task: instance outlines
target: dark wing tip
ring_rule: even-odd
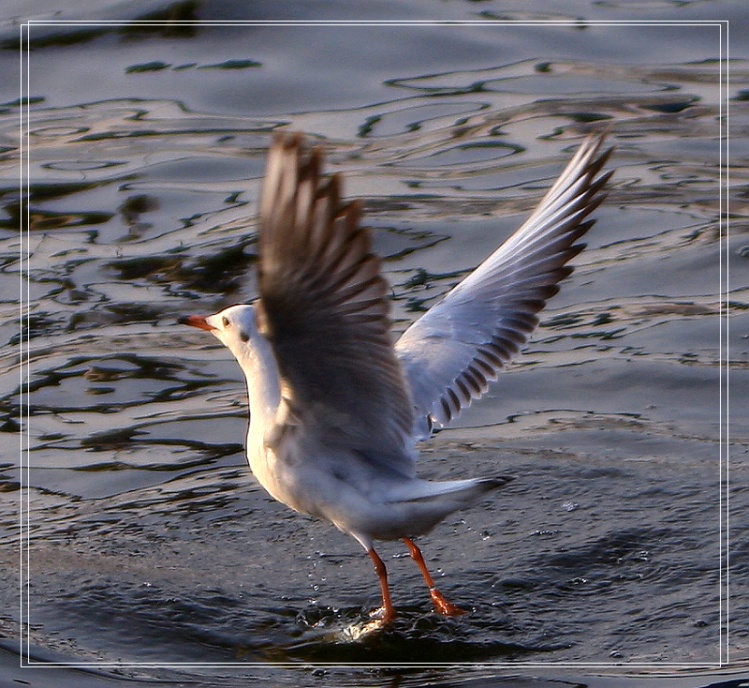
[[[497,489],[506,485],[514,480],[514,476],[498,476],[494,478],[481,479],[480,484],[488,491]]]

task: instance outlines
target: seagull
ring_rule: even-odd
[[[393,342],[387,284],[382,274],[382,261],[372,250],[370,231],[360,225],[362,202],[343,200],[341,175],[323,176],[324,155],[320,147],[310,147],[301,133],[281,133],[274,139],[268,157],[259,213],[259,298],[252,303],[232,306],[209,316],[187,315],[178,322],[210,332],[233,353],[246,377],[250,418],[245,450],[252,473],[272,497],[296,511],[328,521],[360,543],[373,561],[382,592],[382,606],[374,617],[383,628],[396,618],[385,565],[373,546],[376,540],[402,540],[420,569],[437,612],[456,616],[466,612],[438,590],[414,538],[427,534],[449,514],[472,505],[513,479],[508,476],[432,481],[416,477],[417,444],[482,396],[527,341],[539,321],[538,314],[573,269],[567,263],[585,247],[578,241],[596,221],[588,217],[604,198],[603,189],[612,173],[601,172],[613,149],[602,150],[604,136],[589,135],[529,218],[500,247]]]

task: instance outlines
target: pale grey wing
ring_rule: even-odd
[[[270,150],[261,203],[259,282],[261,325],[277,356],[283,383],[283,394],[292,415],[322,445],[341,446],[406,475],[414,475],[412,443],[413,413],[406,381],[392,344],[387,285],[381,274],[380,259],[372,253],[369,232],[359,226],[361,208],[358,202],[342,204],[339,176],[321,179],[322,154],[319,149],[306,153],[301,135],[279,136]]]
[[[595,223],[587,217],[603,199],[602,190],[611,173],[600,173],[612,150],[601,153],[602,137],[590,137],[585,141],[527,221],[476,269],[408,329],[396,344],[396,351],[404,366],[415,407],[418,436],[427,437],[433,423],[444,425],[487,391],[489,384],[519,351],[538,323],[537,314],[559,289],[558,283],[573,271],[566,263],[584,247],[576,241]]]

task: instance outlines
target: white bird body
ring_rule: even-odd
[[[254,476],[272,497],[298,512],[327,520],[369,549],[373,540],[389,540],[426,534],[449,513],[471,505],[486,491],[506,482],[509,478],[489,480],[479,479],[433,482],[398,472],[389,466],[389,456],[378,460],[376,438],[372,438],[372,452],[366,455],[341,443],[325,442],[333,422],[328,416],[327,434],[317,433],[294,414],[289,403],[282,397],[280,373],[271,344],[258,329],[255,305],[237,305],[204,319],[210,329],[234,354],[246,376],[250,409],[250,422],[247,435],[247,459]],[[415,463],[416,457],[415,442],[411,442],[406,459]],[[344,435],[346,418],[341,418],[340,428]]]
[[[317,149],[305,156],[301,136],[279,136],[270,151],[261,207],[259,282],[261,296],[254,304],[233,306],[209,317],[187,316],[180,321],[209,331],[232,351],[246,377],[250,410],[246,455],[253,474],[270,495],[296,511],[327,520],[362,544],[374,562],[381,582],[385,624],[395,617],[385,567],[373,547],[373,540],[403,539],[422,571],[437,609],[446,614],[463,613],[439,593],[412,538],[427,533],[448,514],[476,503],[486,493],[511,481],[508,476],[435,482],[416,477],[416,442],[429,436],[433,424],[446,424],[483,393],[525,342],[539,320],[536,316],[572,269],[565,264],[583,248],[574,242],[594,224],[586,218],[602,199],[601,189],[611,174],[599,174],[610,152],[599,154],[601,141],[589,137],[525,224],[472,273],[407,330],[394,346],[391,337],[386,285],[366,231],[359,226],[360,204],[340,202],[340,177],[321,178],[322,153]]]

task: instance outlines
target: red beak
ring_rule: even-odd
[[[217,329],[209,324],[204,316],[193,315],[189,315],[178,318],[178,323],[187,325],[208,331]]]

